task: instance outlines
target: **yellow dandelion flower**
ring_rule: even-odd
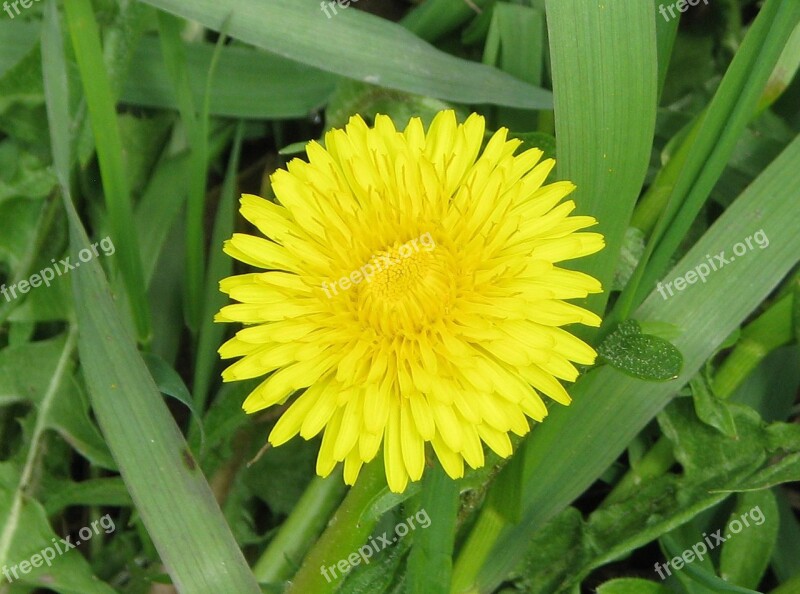
[[[504,458],[512,453],[509,431],[522,436],[529,430],[529,418],[540,422],[548,413],[540,393],[566,406],[571,399],[559,380],[574,381],[579,374],[574,364],[593,364],[596,351],[560,327],[575,322],[597,327],[601,320],[593,313],[564,301],[602,291],[599,282],[586,274],[561,268],[558,263],[597,252],[604,246],[602,234],[577,231],[597,223],[591,216],[569,216],[576,204],[561,200],[575,188],[569,181],[543,184],[555,163],[536,148],[514,155],[522,142],[507,139],[507,129],[496,132],[481,153],[485,120],[475,113],[458,125],[453,110],[438,113],[427,132],[416,117],[399,133],[387,116],[378,116],[372,129],[356,115],[344,129],[327,132],[324,147],[315,141],[307,145],[308,162],[296,158],[270,178],[279,205],[250,194],[241,198],[241,214],[267,238],[235,233],[223,248],[229,256],[265,271],[223,279],[220,289],[238,303],[223,307],[216,320],[248,325],[220,348],[222,358],[241,357],[223,372],[225,382],[270,375],[248,396],[242,408],[249,413],[285,403],[298,391],[303,391],[281,416],[268,438],[277,447],[298,434],[306,440],[323,433],[315,471],[325,477],[343,461],[345,482],[353,485],[363,464],[382,451],[389,489],[400,492],[423,475],[428,441],[449,477],[462,478],[465,462],[474,469],[484,464],[484,444]]]

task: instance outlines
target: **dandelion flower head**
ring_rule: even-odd
[[[327,132],[324,146],[316,141],[307,144],[307,160],[295,159],[270,178],[278,203],[244,194],[240,212],[264,237],[237,233],[224,245],[226,254],[259,270],[221,280],[221,290],[237,303],[223,307],[216,320],[246,325],[219,349],[223,358],[239,358],[222,373],[226,382],[266,376],[243,403],[248,413],[290,403],[270,433],[269,442],[276,447],[299,435],[307,439],[323,434],[315,468],[324,477],[343,461],[345,482],[353,485],[363,464],[382,454],[389,489],[400,492],[423,475],[427,455],[435,455],[451,478],[463,477],[465,464],[475,469],[484,465],[484,445],[503,457],[513,454],[509,432],[521,436],[548,414],[542,395],[566,406],[571,400],[561,381],[575,381],[579,366],[594,363],[596,351],[562,327],[577,323],[596,326],[601,322],[597,315],[566,301],[602,291],[599,282],[589,275],[561,267],[560,263],[595,253],[604,246],[602,234],[580,231],[597,223],[591,216],[570,216],[576,205],[565,198],[575,187],[568,180],[544,184],[555,163],[536,148],[516,153],[522,143],[502,129],[493,134],[483,150],[485,120],[475,113],[459,124],[453,111],[439,112],[427,131],[416,117],[400,132],[386,116],[378,115],[372,128],[355,115],[344,128]]]

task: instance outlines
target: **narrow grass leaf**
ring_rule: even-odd
[[[684,587],[692,588],[691,582],[704,586],[716,594],[728,593],[735,594],[762,594],[757,591],[741,587],[731,584],[719,577],[711,573],[710,570],[687,562],[682,569],[682,573],[678,573],[677,576]],[[670,558],[680,557],[684,550],[670,535],[665,535],[660,540]]]
[[[188,173],[190,155],[186,150],[175,153],[166,150],[159,161],[150,179],[136,208],[135,215],[137,226],[141,231],[141,254],[147,286],[152,286],[154,272],[169,232],[173,227],[174,223],[184,204],[186,197],[185,181]],[[231,135],[231,128],[228,124],[212,132],[210,137],[209,158],[215,160],[228,145]]]
[[[105,66],[98,27],[90,0],[76,0],[65,4],[67,20],[87,102],[96,144],[106,203],[115,243],[118,247],[119,267],[124,280],[140,341],[148,342],[150,334],[149,313],[146,297],[144,279],[135,228],[131,224],[133,213],[131,194],[123,160],[123,149],[116,117],[116,105]]]
[[[211,251],[204,286],[203,313],[199,333],[193,385],[195,402],[200,410],[204,408],[218,361],[217,351],[225,332],[224,326],[214,323],[213,314],[221,308],[227,300],[226,296],[219,291],[219,280],[233,275],[233,261],[223,253],[220,245],[233,234],[237,200],[237,173],[239,166],[244,127],[240,121],[235,134],[232,151],[222,188],[220,201],[217,209],[211,243]]]
[[[780,0],[768,0],[757,16],[696,130],[696,136],[690,135],[691,144],[664,211],[629,286],[623,293],[617,308],[622,318],[649,293],[659,276],[665,272],[670,260],[717,182],[735,148],[737,141],[755,113],[765,87],[792,32],[800,21],[800,3]]]
[[[624,236],[648,166],[655,125],[658,84],[657,42],[654,7],[651,3],[638,0],[625,0],[605,3],[594,0],[549,0],[546,5],[555,103],[556,136],[558,140],[558,177],[576,183],[575,201],[581,214],[594,216],[598,221],[597,231],[604,235],[607,247],[596,255],[583,259],[571,267],[592,273],[607,288],[611,286]],[[609,294],[607,290],[587,299],[588,308],[601,312]]]
[[[776,101],[791,84],[800,68],[800,23],[795,28],[784,48],[782,53],[767,83],[757,109],[759,113]]]
[[[119,318],[106,280],[98,262],[92,261],[73,274],[74,290],[80,335],[79,346],[83,368],[96,416],[142,519],[177,589],[182,592],[192,593],[233,591],[254,594],[260,591],[202,473],[196,463],[133,342]],[[69,217],[72,248],[77,251],[90,244],[67,195],[65,202]]]
[[[219,63],[210,94],[210,115],[254,119],[274,119],[303,118],[323,105],[334,90],[338,77],[330,73],[269,53],[239,46],[226,46],[221,49]],[[157,40],[146,36],[137,47],[134,59],[137,65],[137,76],[127,78],[120,98],[123,103],[156,108],[178,109],[172,81],[165,68]],[[205,78],[209,70],[215,48],[209,44],[195,43],[185,45],[186,67],[194,104],[199,105],[203,100]]]
[[[173,398],[187,407],[192,417],[197,423],[201,437],[201,447],[204,441],[204,430],[202,417],[189,391],[180,375],[162,358],[154,353],[143,353],[142,357],[160,392],[165,395]]]
[[[183,22],[170,14],[158,12],[158,22],[164,61],[173,84],[181,119],[185,128],[191,150],[186,184],[188,191],[186,214],[186,273],[184,299],[186,306],[185,314],[188,327],[195,333],[200,322],[203,281],[203,271],[205,267],[205,242],[204,223],[207,171],[206,164],[207,140],[207,122],[197,110],[190,85],[183,45],[180,33]],[[213,69],[209,67],[209,76]]]
[[[659,15],[656,19],[657,48],[658,62],[658,94],[660,98],[663,89],[669,67],[673,49],[677,35],[680,19],[662,19]],[[657,8],[662,5],[662,0],[653,0]]]
[[[539,86],[542,82],[546,41],[544,12],[532,7],[503,3],[497,3],[492,10],[489,30],[484,48],[483,63],[493,65],[510,74],[533,85]],[[497,127],[504,126],[513,131],[521,131],[536,130],[538,123],[538,113],[528,110],[524,111],[505,107],[498,107],[494,109],[496,115]]]
[[[193,593],[233,591],[244,594],[258,594],[260,590],[206,482],[119,315],[99,261],[93,259],[72,274],[74,296],[79,330],[78,347],[95,414],[139,513],[177,589],[182,592]],[[59,139],[57,134],[53,138],[54,155],[69,224],[71,248],[76,252],[87,247],[89,240],[72,203],[69,188],[69,143]],[[69,115],[61,106],[67,104],[66,86],[61,79],[45,79],[46,97],[51,130],[69,130]],[[60,42],[60,31],[55,13],[55,2],[50,2],[51,27],[55,48]],[[46,57],[52,63],[44,72],[55,76],[59,71],[56,62],[64,56],[54,52]]]
[[[423,39],[432,42],[457,29],[470,19],[478,15],[482,10],[490,5],[495,0],[474,0],[467,2],[460,0],[428,0],[416,6],[406,14],[400,22],[405,27]]]
[[[420,499],[419,510],[415,517],[420,525],[419,515],[423,513],[431,522],[428,528],[417,526],[413,536],[414,540],[408,560],[406,577],[407,585],[406,594],[448,594],[450,590],[454,542],[457,529],[456,523],[459,507],[459,484],[448,477],[441,467],[437,465],[426,473]]]
[[[776,544],[779,527],[779,514],[775,496],[770,489],[740,494],[727,524],[729,528],[735,520],[741,527],[741,533],[723,543],[720,556],[720,576],[726,581],[746,588],[757,589],[768,567],[771,556]],[[754,513],[757,509],[758,515]]]
[[[148,4],[178,16],[196,21],[214,30],[220,30],[225,22],[229,21],[229,32],[232,37],[285,57],[332,73],[402,91],[465,103],[490,103],[530,109],[550,108],[551,92],[527,84],[487,66],[454,57],[436,49],[399,25],[358,10],[340,8],[327,19],[317,0],[272,0],[267,3],[256,0],[199,0],[189,3],[178,0],[145,0]]]

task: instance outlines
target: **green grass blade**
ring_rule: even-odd
[[[503,579],[519,559],[518,541],[529,538],[530,533],[567,505],[593,482],[620,454],[634,437],[666,404],[735,328],[753,311],[800,259],[800,235],[783,233],[785,221],[800,219],[800,203],[796,199],[792,184],[800,164],[800,141],[799,137],[780,156],[737,200],[675,267],[669,278],[681,275],[705,259],[706,254],[719,252],[761,228],[770,239],[769,249],[750,254],[708,276],[707,283],[695,285],[665,301],[658,292],[653,292],[634,315],[637,320],[669,323],[680,329],[680,334],[673,342],[684,356],[684,366],[679,378],[673,382],[652,383],[640,381],[607,367],[594,370],[578,381],[572,391],[574,402],[569,408],[554,408],[549,418],[532,432],[524,453],[529,464],[523,499],[527,512],[521,523],[504,531],[478,577],[478,592],[488,592]]]
[[[121,323],[99,263],[92,261],[73,275],[75,300],[80,331],[79,348],[83,369],[96,416],[135,504],[162,559],[179,591],[187,593],[226,592],[256,593],[260,591],[205,479],[125,328]],[[69,213],[72,250],[78,251],[88,245],[88,239],[67,196],[64,203]]]
[[[219,359],[217,352],[226,330],[224,326],[213,322],[215,314],[227,301],[227,296],[219,291],[219,281],[233,274],[233,261],[223,253],[221,246],[233,233],[236,212],[237,178],[243,133],[243,122],[237,128],[232,151],[223,185],[212,236],[211,249],[204,288],[203,313],[199,332],[193,384],[192,385],[195,402],[198,409],[203,410],[208,396],[209,390]]]
[[[95,414],[137,508],[160,555],[178,590],[186,593],[231,592],[256,594],[260,591],[206,482],[121,319],[99,261],[92,260],[73,273],[72,278],[79,333],[78,347]],[[54,1],[47,6],[51,14],[44,63],[46,97],[55,161],[69,223],[71,248],[77,252],[89,245],[89,240],[71,201],[69,188],[70,144],[66,131],[71,129],[67,104],[66,64],[59,49],[62,43]]]
[[[665,20],[657,15],[656,22],[657,44],[659,79],[658,88],[660,97],[665,83],[673,48],[677,37],[678,27],[680,20],[676,19]],[[661,0],[654,0],[656,6],[661,6]]]
[[[484,53],[484,63],[499,64],[504,71],[533,84],[540,84],[543,76],[545,51],[544,18],[543,12],[533,8],[519,5],[501,3],[495,7]],[[489,41],[494,36],[494,44]]]
[[[139,67],[135,60],[134,51],[148,25],[148,17],[152,11],[146,6],[137,2],[119,2],[119,11],[110,27],[104,31],[103,40],[105,61],[111,88],[114,97],[118,97],[124,81],[130,77],[131,67],[136,64],[135,74],[138,75]]]
[[[324,104],[335,88],[338,76],[271,54],[240,46],[225,46],[221,50],[215,82],[210,91],[210,114],[217,116],[254,119],[274,119],[303,118]],[[165,68],[157,40],[146,36],[136,49],[134,60],[137,65],[137,76],[126,79],[120,101],[133,105],[161,108],[177,109],[173,85]],[[209,44],[196,43],[185,46],[186,66],[194,103],[198,105],[203,101],[204,80],[210,68],[214,47]]]
[[[195,333],[200,323],[206,248],[204,225],[206,195],[208,139],[207,135],[208,121],[197,111],[189,81],[189,75],[181,35],[182,20],[163,12],[158,12],[158,21],[164,61],[173,84],[181,119],[185,128],[191,150],[187,181],[188,193],[186,212],[186,273],[184,297],[187,325]],[[208,77],[213,72],[211,60]]]
[[[551,0],[546,3],[555,104],[558,178],[571,180],[578,186],[574,194],[578,212],[596,217],[599,223],[595,230],[604,234],[607,246],[604,250],[571,266],[597,277],[606,289],[604,293],[590,297],[587,302],[590,309],[600,313],[606,300],[625,232],[643,183],[648,164],[655,125],[658,83],[658,68],[654,9],[652,3],[633,0],[599,3],[594,0]]]
[[[757,109],[759,113],[774,103],[791,84],[800,68],[800,24],[798,24],[791,35],[766,85],[764,93],[759,102]]]
[[[431,42],[453,31],[477,15],[479,11],[490,4],[490,0],[474,0],[469,3],[459,0],[427,0],[414,8],[401,20],[401,24],[421,38]]]
[[[0,46],[3,50],[0,54],[0,77],[4,75],[6,71],[18,63],[34,46],[36,42],[38,30],[38,26],[26,23],[22,23],[10,22],[4,19],[0,21]]]
[[[420,497],[419,513],[424,511],[431,520],[430,529],[417,530],[414,534],[414,541],[407,564],[407,594],[448,594],[451,580],[454,541],[457,529],[457,519],[459,508],[459,484],[448,477],[441,466],[437,465],[425,475],[422,493]]]
[[[640,302],[666,270],[669,263],[722,173],[743,131],[755,113],[767,82],[792,32],[800,20],[800,3],[780,0],[768,0],[756,18],[713,99],[703,117],[666,206],[665,211],[655,230],[645,255],[640,262],[629,285],[622,294],[617,310],[619,318],[624,318],[629,310]]]
[[[541,85],[543,76],[546,40],[545,29],[545,16],[543,11],[530,7],[504,3],[497,3],[491,12],[491,20],[484,48],[483,63],[493,65],[510,74],[533,85]],[[539,114],[529,110],[519,110],[510,108],[498,107],[493,110],[497,127],[504,126],[513,131],[527,131],[537,129]],[[547,117],[549,122],[552,115],[548,110]]]
[[[46,97],[55,99],[46,102],[55,172],[62,188],[69,188],[69,181],[71,145],[69,103],[69,86],[64,49],[64,42],[59,23],[58,12],[54,1],[48,1],[45,10],[45,26],[41,34],[43,82]]]
[[[187,149],[176,154],[168,150],[161,157],[144,191],[135,211],[135,220],[140,231],[142,260],[148,288],[152,285],[155,269],[169,232],[183,207],[186,196],[185,180],[188,175],[190,155]],[[230,126],[224,126],[211,134],[210,143],[209,160],[216,159],[229,144],[231,135]]]
[[[229,19],[229,34],[233,37],[279,55],[332,73],[402,91],[464,103],[490,103],[530,109],[550,108],[551,92],[527,84],[487,66],[463,60],[437,50],[401,26],[358,10],[339,8],[336,15],[326,19],[317,0],[272,0],[266,3],[259,0],[199,0],[189,3],[179,0],[145,0],[148,4],[181,17],[194,20],[214,30],[220,30]],[[370,51],[378,45],[381,51]]]
[[[103,187],[112,231],[118,248],[119,267],[124,280],[138,334],[140,340],[147,342],[150,336],[149,311],[146,296],[144,278],[135,228],[131,224],[133,212],[129,183],[125,173],[122,144],[116,116],[115,102],[105,67],[97,23],[89,0],[76,0],[65,4],[65,11],[91,119],[103,183]]]

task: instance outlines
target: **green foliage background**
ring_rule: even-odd
[[[800,278],[800,202],[797,179],[800,168],[800,3],[795,0],[710,0],[667,18],[655,0],[367,0],[325,11],[313,0],[65,0],[0,11],[0,282],[8,288],[108,237],[116,249],[14,299],[0,296],[0,568],[16,567],[19,578],[0,577],[0,592],[246,594],[251,592],[465,594],[800,592],[800,406]],[[352,114],[388,113],[401,128],[414,115],[427,121],[444,108],[485,114],[491,131],[501,127],[558,159],[557,178],[575,181],[578,209],[597,218],[608,248],[578,264],[609,289],[584,303],[605,318],[600,330],[579,331],[603,356],[571,389],[573,405],[553,408],[548,419],[517,444],[510,463],[487,456],[487,467],[454,482],[434,466],[402,496],[388,493],[379,463],[367,466],[354,489],[346,489],[338,472],[324,480],[313,476],[316,440],[261,451],[277,412],[246,418],[239,406],[252,385],[221,385],[216,350],[229,330],[211,320],[224,301],[216,283],[236,270],[219,246],[241,224],[235,198],[243,190],[271,197],[268,175],[329,128],[343,125]],[[333,582],[319,572],[423,509],[432,521]],[[770,241],[666,300],[657,289],[760,230]],[[662,581],[655,568],[757,507],[764,518]],[[72,537],[107,513],[115,525],[43,566],[22,573],[19,565],[63,537]]]

